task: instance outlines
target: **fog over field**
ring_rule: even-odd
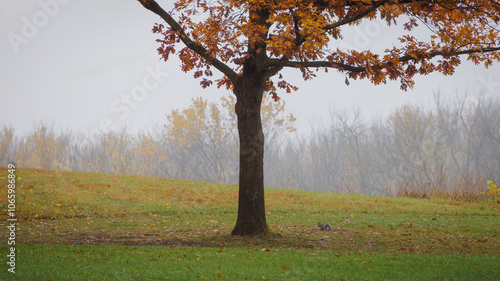
[[[0,113],[0,123],[12,126],[19,132],[26,132],[33,129],[33,125],[41,121],[53,124],[59,129],[68,129],[86,132],[126,127],[134,131],[150,128],[155,124],[164,122],[165,115],[173,109],[188,107],[193,97],[201,96],[213,102],[230,92],[214,87],[203,90],[191,73],[182,73],[175,59],[168,62],[160,61],[156,49],[155,35],[151,31],[152,26],[161,20],[134,1],[100,0],[77,1],[71,0],[42,0],[38,1],[0,1],[0,51],[1,55],[0,72],[0,91],[3,107]],[[299,71],[288,71],[285,76],[299,88],[298,92],[280,95],[287,102],[287,111],[297,117],[297,126],[300,132],[308,134],[311,122],[316,123],[329,118],[331,109],[352,111],[356,107],[366,117],[386,116],[394,109],[406,103],[427,105],[437,91],[449,95],[462,94],[467,91],[471,99],[479,94],[498,95],[500,88],[500,74],[498,65],[488,69],[464,61],[453,76],[445,77],[439,73],[417,78],[415,89],[404,92],[399,89],[399,82],[391,81],[385,85],[375,86],[367,81],[350,81],[350,87],[344,83],[345,77],[336,71],[320,72],[317,78],[303,83]],[[398,28],[388,28],[380,21],[372,21],[353,27],[338,44],[347,48],[381,50],[390,46],[386,42],[395,41],[399,34]],[[423,29],[418,30],[420,37],[428,36],[430,31]],[[172,5],[168,0],[161,4],[169,11]]]

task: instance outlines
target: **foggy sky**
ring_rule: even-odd
[[[150,31],[154,24],[163,21],[134,0],[64,0],[16,1],[0,0],[0,93],[1,97],[0,124],[14,127],[18,133],[29,131],[39,122],[55,125],[59,129],[68,129],[85,132],[126,126],[133,130],[147,130],[156,124],[166,123],[165,115],[173,109],[188,107],[192,98],[200,96],[214,101],[231,92],[214,87],[202,89],[192,73],[182,73],[175,58],[167,62],[159,60],[155,35]],[[287,111],[297,117],[299,131],[306,132],[311,122],[321,122],[327,118],[332,109],[351,111],[355,106],[367,117],[385,116],[391,111],[405,103],[428,104],[437,90],[445,94],[463,94],[467,88],[471,98],[479,93],[498,95],[500,91],[500,67],[497,65],[489,69],[464,61],[453,76],[446,77],[438,73],[416,78],[416,88],[407,92],[400,91],[398,81],[389,81],[386,85],[376,86],[365,80],[350,81],[350,86],[344,85],[345,76],[331,69],[327,74],[319,72],[317,77],[311,81],[303,82],[299,71],[291,70],[285,73],[288,81],[299,87],[299,91],[290,94],[282,93],[281,97],[287,104]],[[349,30],[340,46],[380,50],[391,47],[395,31],[376,21],[364,23]],[[167,11],[171,6],[171,1],[159,1]]]

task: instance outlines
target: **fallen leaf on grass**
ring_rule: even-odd
[[[282,269],[286,270],[290,270],[292,269],[288,267],[284,265],[283,264]]]

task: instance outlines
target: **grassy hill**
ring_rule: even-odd
[[[266,201],[267,219],[272,233],[264,237],[241,238],[228,235],[236,222],[237,200],[237,187],[220,184],[131,176],[76,172],[18,169],[16,173],[16,216],[19,220],[16,239],[18,264],[16,275],[7,272],[6,260],[1,261],[0,280],[139,280],[190,280],[201,278],[237,280],[243,279],[302,280],[391,280],[440,278],[469,280],[500,279],[500,205],[492,200],[469,202],[438,198],[417,199],[413,198],[391,198],[273,189],[266,189]],[[0,168],[0,193],[2,214],[7,211],[7,168]],[[4,260],[7,249],[8,231],[1,231],[0,247]],[[332,224],[333,231],[318,231],[318,220]]]

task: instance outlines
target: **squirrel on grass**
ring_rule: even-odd
[[[331,231],[332,229],[330,224],[326,223],[319,222],[318,225],[320,228],[320,230],[329,230]]]

